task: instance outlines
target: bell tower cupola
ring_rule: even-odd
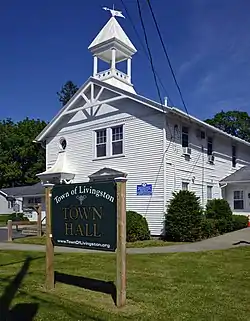
[[[120,17],[124,18],[122,12],[104,7],[103,9],[111,13],[111,17],[109,20],[96,37],[92,42],[88,48],[93,55],[93,77],[97,79],[113,85],[122,89],[135,93],[131,79],[131,63],[132,57],[137,51],[136,49],[117,21],[115,17]],[[108,70],[100,71],[98,70],[98,59],[99,59],[107,63],[109,66]],[[119,63],[126,61],[126,71],[125,73],[119,70]]]

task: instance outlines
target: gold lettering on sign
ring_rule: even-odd
[[[86,224],[85,229],[86,236],[90,236],[89,237],[93,236],[93,234],[89,234],[89,224]]]
[[[82,230],[82,228],[80,224],[78,224],[75,231],[75,235],[79,235],[83,236],[84,234]]]
[[[62,208],[64,215],[64,219],[67,220],[68,219],[67,214],[67,212],[68,208]]]
[[[88,219],[87,210],[86,212],[86,207],[79,207],[78,210],[80,214],[81,219],[83,219],[87,220]]]
[[[101,218],[102,220],[103,211],[103,207],[100,207],[98,212],[98,210],[94,205],[92,208],[92,212],[93,220],[96,220],[96,214],[100,220]]]
[[[73,235],[73,224],[71,223],[65,223],[65,235]],[[68,233],[69,232],[71,233]]]
[[[79,215],[78,210],[76,207],[72,207],[70,210],[70,219],[72,220],[74,220],[72,219],[77,220]]]
[[[94,235],[93,236],[97,237],[101,237],[101,234],[97,235],[97,224],[93,224],[94,228]]]

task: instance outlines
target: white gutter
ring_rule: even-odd
[[[228,184],[226,182],[225,184],[220,186],[221,188],[225,188]]]
[[[177,108],[173,107],[168,107],[171,111],[173,113],[179,115],[195,122],[196,123],[208,128],[212,131],[216,132],[220,134],[228,137],[234,140],[244,144],[248,146],[250,146],[250,143],[244,140],[237,137],[231,135],[211,125],[200,120],[193,116],[189,115],[182,111]]]

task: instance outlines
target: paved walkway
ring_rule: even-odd
[[[194,243],[188,244],[159,247],[137,248],[128,248],[127,251],[128,254],[141,254],[162,253],[185,252],[194,252],[212,250],[216,250],[232,248],[242,246],[250,246],[250,227],[242,230],[229,233],[213,238]],[[24,244],[14,243],[0,242],[0,250],[8,250],[31,251],[37,251],[44,252],[46,247],[42,245],[38,245]],[[60,253],[76,253],[74,252],[87,253],[96,252],[100,253],[100,251],[82,250],[82,249],[62,247],[55,247],[55,252]],[[110,253],[109,251],[104,253]]]

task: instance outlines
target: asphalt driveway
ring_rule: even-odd
[[[246,228],[241,230],[229,233],[213,238],[193,243],[180,245],[176,245],[163,247],[133,248],[128,248],[127,251],[128,254],[142,254],[157,253],[190,252],[194,252],[212,250],[218,250],[250,245],[250,228]],[[45,251],[45,246],[40,245],[24,244],[4,242],[0,241],[0,250],[10,250],[33,251]],[[98,251],[93,251],[89,250],[63,247],[55,247],[55,252],[65,253],[74,252],[84,252],[88,253],[93,252],[100,252]],[[4,236],[7,231],[3,232],[0,229],[0,233]],[[6,241],[6,235],[5,238]]]

